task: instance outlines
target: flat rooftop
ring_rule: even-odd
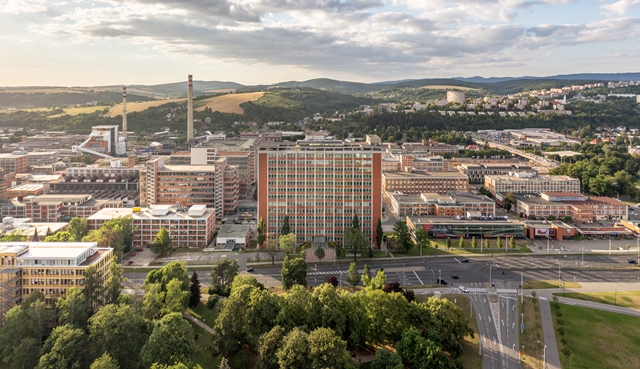
[[[166,170],[171,171],[175,171],[196,172],[215,172],[215,165],[164,165],[164,168],[158,170],[161,171]]]
[[[218,239],[223,238],[242,238],[246,237],[251,230],[253,225],[247,224],[225,224],[218,227],[215,228],[219,230],[217,235]]]
[[[504,181],[519,181],[523,182],[532,181],[537,181],[541,182],[544,181],[548,182],[550,181],[554,182],[567,181],[579,181],[579,179],[574,178],[564,175],[540,175],[529,177],[517,177],[509,175],[486,175],[484,179],[492,179]]]
[[[211,208],[207,208],[205,212],[202,216],[193,216],[189,215],[188,211],[179,211],[171,210],[165,215],[153,215],[153,208],[141,208],[141,212],[133,212],[133,208],[104,208],[87,218],[89,220],[103,220],[107,221],[119,217],[130,215],[132,216],[134,220],[142,220],[146,219],[150,220],[155,219],[187,220],[206,220],[213,213],[215,213],[215,209]]]
[[[518,221],[513,220],[502,217],[495,217],[492,219],[465,219],[467,218],[460,219],[445,217],[417,216],[410,216],[409,218],[413,224],[452,224],[461,225],[465,224],[474,225],[480,225],[484,224],[491,225],[507,224],[512,225],[522,225],[522,223]]]
[[[453,172],[455,171],[447,172],[443,172],[415,171],[411,172],[397,171],[384,171],[381,176],[392,179],[399,178],[406,178],[410,179],[415,178],[415,179],[422,178],[457,178],[464,179],[468,178],[468,176],[459,172]]]

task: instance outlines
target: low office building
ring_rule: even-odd
[[[484,187],[494,194],[498,193],[505,194],[510,192],[517,193],[529,193],[558,192],[581,193],[580,180],[563,175],[538,175],[534,172],[513,172],[507,175],[485,175]]]
[[[493,219],[464,219],[431,217],[427,216],[423,217],[409,216],[406,219],[409,227],[414,231],[421,228],[427,231],[431,237],[438,238],[458,238],[463,237],[469,239],[475,236],[479,243],[481,238],[512,237],[523,237],[525,228],[523,223],[511,220],[506,217],[493,217]]]
[[[0,154],[0,168],[4,169],[5,173],[28,173],[28,159],[27,154],[19,151],[15,153],[6,153]]]
[[[471,183],[484,183],[485,175],[507,175],[512,172],[533,172],[533,169],[528,165],[524,165],[504,163],[481,163],[477,164],[471,163],[463,163],[458,166],[459,172],[468,176]]]
[[[428,156],[418,155],[401,154],[397,155],[383,157],[382,161],[383,167],[383,171],[404,171],[414,169],[424,171],[433,171],[438,172],[451,170],[451,161],[444,159],[440,156]]]
[[[216,248],[230,251],[237,247],[246,248],[249,241],[253,234],[253,226],[249,224],[225,224],[220,226],[216,238]]]
[[[453,192],[465,192],[469,190],[468,176],[458,172],[429,172],[428,171],[391,171],[382,173],[382,185],[383,191],[392,192],[400,192],[404,194],[410,194],[433,193],[445,194]]]
[[[104,209],[87,218],[89,229],[94,230],[98,229],[105,223],[114,218],[132,215],[134,225],[139,228],[134,238],[134,246],[144,247],[152,243],[160,229],[165,228],[169,233],[173,247],[191,247],[206,248],[214,238],[216,213],[214,209],[208,208],[204,205],[193,205],[189,208],[183,207],[175,207],[167,205],[158,205],[148,208],[130,208]]]
[[[13,306],[20,303],[32,293],[38,291],[44,294],[47,305],[52,306],[56,298],[65,296],[68,289],[74,287],[84,288],[84,276],[88,267],[94,266],[101,282],[105,282],[109,275],[109,267],[113,259],[113,248],[99,248],[96,242],[47,242],[0,242],[0,318]]]
[[[469,213],[487,217],[491,217],[495,216],[495,202],[486,196],[478,195],[473,195],[469,193],[453,193],[450,195],[442,195],[435,193],[424,193],[417,195],[408,195],[395,192],[384,192],[384,199],[388,206],[390,211],[397,216],[403,217],[410,215],[433,215],[437,217],[465,217]]]
[[[575,193],[567,193],[547,192],[540,195],[541,196],[526,194],[516,195],[516,203],[515,210],[527,218],[532,218],[545,219],[551,216],[557,219],[561,219],[568,217],[574,221],[580,223],[592,223],[595,221],[615,221],[628,219],[628,205],[618,200],[606,197],[590,197]]]
[[[25,197],[21,200],[18,198],[0,202],[0,215],[4,217],[8,216],[16,218],[29,218],[34,222],[56,222],[67,221],[75,217],[87,217],[94,214],[104,208],[113,208],[122,207],[122,201],[94,199],[91,195],[83,194],[77,195],[52,195],[30,196]]]
[[[37,234],[37,241],[44,241],[44,239],[48,232],[54,234],[58,232],[63,231],[67,228],[68,224],[67,222],[59,222],[55,223],[41,222],[37,223],[31,222],[31,218],[20,218],[4,217],[0,226],[0,235],[18,235],[26,237],[27,240],[36,241],[32,238]]]
[[[35,166],[50,165],[54,164],[58,162],[59,156],[58,151],[37,151],[33,152],[27,152],[27,165],[31,167]]]

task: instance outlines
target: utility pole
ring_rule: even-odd
[[[480,247],[481,245],[481,253],[483,253],[483,246],[484,240],[485,239],[481,238]],[[639,252],[640,254],[640,251]]]
[[[490,286],[492,283],[491,273],[492,269],[492,265],[488,265],[490,266]]]
[[[557,260],[558,262],[558,276],[559,288],[563,287],[562,286],[561,279],[561,264],[559,260]]]
[[[551,253],[550,252],[550,239],[548,235],[547,237],[547,254]]]
[[[521,289],[521,303],[525,302],[523,301],[524,297],[524,293],[523,276],[523,271],[521,271],[521,285],[520,283]]]
[[[609,255],[611,255],[612,249],[612,243],[611,236],[609,236]]]

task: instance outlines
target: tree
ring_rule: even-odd
[[[274,240],[267,240],[267,247],[266,251],[269,256],[272,262],[272,265],[274,265],[275,258],[279,251],[278,249],[277,242]]]
[[[193,307],[197,306],[200,302],[201,296],[201,287],[196,271],[194,271],[191,278],[190,294],[189,299],[189,307]]]
[[[48,227],[46,232],[45,237],[50,236],[54,235],[53,234],[53,233],[50,227]]]
[[[153,330],[147,341],[140,352],[140,360],[145,367],[149,367],[155,363],[166,365],[172,365],[178,363],[183,363],[189,366],[193,364],[193,356],[195,352],[195,341],[193,331],[190,324],[184,319],[180,313],[174,312],[165,316],[154,324]]]
[[[240,349],[242,344],[247,343],[246,330],[246,314],[251,292],[256,288],[252,286],[246,285],[233,291],[224,304],[216,319],[213,327],[217,334],[214,337],[213,347],[216,355],[221,355],[227,357],[231,356]]]
[[[227,294],[233,280],[238,273],[239,267],[237,260],[225,258],[220,260],[214,264],[211,274],[211,286],[214,288],[213,291],[218,292],[222,292],[223,294]]]
[[[289,223],[289,219],[288,215],[285,215],[283,221],[283,223],[281,231],[281,237],[287,235],[291,232]]]
[[[612,182],[610,177],[602,174],[594,177],[589,180],[588,185],[590,192],[597,196],[605,196],[611,192]]]
[[[352,221],[352,228],[359,229],[360,229],[359,219],[357,215],[358,214],[354,214]]]
[[[304,260],[299,258],[291,259],[286,255],[282,267],[281,271],[282,279],[282,285],[285,290],[291,289],[294,285],[298,284],[307,287],[307,282],[306,278],[307,276],[307,266]]]
[[[289,233],[286,234],[279,237],[279,245],[281,250],[285,251],[288,254],[292,253],[295,251],[296,245],[296,238],[295,234]]]
[[[103,290],[102,278],[99,274],[95,266],[96,265],[91,265],[85,269],[84,274],[84,278],[83,282],[84,286],[84,295],[86,296],[90,315],[97,310],[97,308],[101,306],[103,302],[104,288]]]
[[[514,205],[518,202],[517,201],[513,192],[508,192],[505,196],[503,202],[503,203],[505,210],[510,211],[513,205]]]
[[[56,301],[56,307],[58,311],[58,323],[61,325],[69,325],[78,328],[85,329],[89,318],[88,311],[89,309],[87,299],[81,290],[76,287],[68,289],[65,298],[58,298]]]
[[[315,255],[319,260],[321,264],[322,259],[325,257],[325,253],[324,248],[320,247],[318,247],[314,252]]]
[[[264,221],[262,217],[260,217],[257,227],[257,243],[260,248],[263,244],[266,238],[266,227]]]
[[[231,369],[231,367],[229,366],[227,358],[223,357],[222,356],[220,364],[218,368],[219,369]]]
[[[448,251],[451,247],[451,241],[449,237],[447,237],[445,241],[445,245]]]
[[[90,369],[120,369],[120,368],[116,360],[112,358],[109,354],[105,352],[91,364]]]
[[[385,272],[381,269],[377,269],[376,275],[371,281],[370,285],[370,289],[375,290],[381,289],[384,285],[386,282],[386,276]]]
[[[309,359],[308,334],[299,328],[295,328],[283,338],[280,349],[277,351],[276,355],[280,369],[295,369],[308,367]]]
[[[67,230],[71,236],[72,240],[77,242],[81,241],[83,237],[87,235],[89,231],[88,230],[87,222],[86,218],[80,217],[73,217],[67,226]]]
[[[502,249],[502,242],[500,237],[498,235],[496,242],[496,248],[500,249],[501,247]]]
[[[160,283],[152,283],[150,284],[145,284],[145,293],[142,304],[142,316],[147,319],[152,320],[159,319],[161,315],[161,311],[163,307],[165,296]]]
[[[509,240],[509,247],[513,249],[516,248],[516,242],[514,238],[515,237],[511,237]]]
[[[353,253],[354,261],[357,259],[357,253],[361,252],[367,245],[367,241],[364,234],[360,229],[356,228],[350,228],[345,231],[344,235],[345,247],[348,250]]]
[[[112,229],[117,231],[121,234],[123,245],[123,249],[125,252],[130,250],[132,248],[134,239],[138,230],[138,227],[134,225],[133,217],[131,214],[126,216],[118,217],[110,220],[104,224],[101,228],[105,228]]]
[[[254,276],[242,274],[239,274],[234,277],[230,290],[230,294],[241,287],[246,285],[255,287],[259,289],[264,289],[264,285],[258,282]]]
[[[276,354],[283,339],[286,333],[285,329],[278,325],[276,325],[268,332],[261,337],[259,346],[258,347],[258,352],[260,360],[259,369],[279,369],[278,358],[277,360]]]
[[[40,369],[78,369],[84,367],[86,356],[85,352],[87,343],[87,338],[83,330],[69,325],[63,325],[55,328],[45,343],[42,349],[42,353],[37,368]]]
[[[402,359],[396,354],[391,352],[385,348],[381,348],[376,351],[373,361],[371,363],[371,369],[404,369],[404,365],[402,363]]]
[[[378,218],[376,229],[376,239],[375,239],[378,250],[380,250],[382,241],[383,239],[383,232],[382,223],[380,218]]]
[[[94,160],[92,156],[87,154],[82,157],[82,162],[86,164],[93,164],[94,162]]]
[[[121,368],[137,368],[139,364],[139,356],[140,350],[147,340],[148,336],[148,328],[147,324],[140,315],[136,313],[132,306],[128,305],[117,305],[111,304],[103,307],[94,315],[89,319],[89,338],[91,343],[91,347],[95,352],[95,356],[105,352],[118,362]]]
[[[464,248],[465,246],[465,242],[463,237],[460,237],[458,245],[459,248]]]
[[[71,242],[73,241],[72,237],[70,233],[66,231],[61,231],[63,232],[58,232],[53,235],[49,236],[44,237],[44,242]]]
[[[430,247],[430,241],[428,232],[422,228],[420,228],[415,231],[415,235],[418,242],[421,248],[420,251],[420,255],[422,255],[422,247]]]
[[[484,241],[484,248],[489,248],[490,246],[490,244],[489,239],[485,238]]]
[[[348,269],[348,283],[354,288],[357,286],[360,280],[356,263],[351,263]]]
[[[32,236],[31,241],[34,242],[39,242],[39,238],[37,229],[38,228],[34,229],[34,234]]]
[[[172,242],[166,229],[163,226],[155,237],[153,242],[150,246],[150,249],[152,252],[161,256],[167,255],[170,251]]]
[[[104,300],[105,304],[117,303],[122,291],[123,285],[126,279],[123,276],[123,268],[121,264],[117,262],[117,258],[114,258],[109,268],[109,276],[106,281],[105,286]]]
[[[337,277],[336,277],[332,275],[328,275],[330,276],[325,277],[325,284],[329,284],[333,286],[334,288],[338,287],[339,282]]]
[[[404,362],[415,368],[451,368],[450,360],[439,345],[430,340],[424,338],[416,328],[412,328],[404,333],[400,341],[396,343],[397,352]]]
[[[176,278],[174,278],[167,284],[165,297],[163,310],[161,311],[165,314],[176,313],[182,313],[186,308],[189,297],[189,290],[182,290],[181,288],[182,284],[180,280]]]
[[[401,253],[407,253],[413,247],[412,242],[408,227],[406,221],[397,221],[394,226],[394,230],[396,237],[396,242]]]
[[[366,287],[369,287],[371,283],[371,273],[370,266],[366,264],[365,264],[363,269],[363,273],[361,277],[363,285]]]
[[[473,236],[471,240],[471,248],[475,249],[476,247],[477,249],[477,241],[475,236]]]
[[[122,232],[119,227],[114,227],[114,228],[103,225],[99,230],[94,230],[89,232],[82,240],[84,242],[97,242],[99,247],[114,247],[114,254],[122,260],[125,250],[124,237]]]
[[[334,330],[322,327],[314,330],[307,336],[309,361],[305,367],[313,369],[336,368],[341,368],[344,360],[344,355],[346,348],[346,342],[339,337]]]

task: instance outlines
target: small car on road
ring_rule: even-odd
[[[460,277],[456,274],[452,274],[451,277],[453,279],[457,279]]]
[[[249,268],[246,268],[246,272],[253,272],[254,270],[255,269],[251,267],[247,267]]]
[[[459,286],[458,289],[464,293],[469,293],[469,291],[466,287],[462,286]]]
[[[447,285],[447,284],[446,280],[439,278],[435,281],[437,281],[437,284],[442,285]]]
[[[461,259],[460,262],[469,262],[469,259],[465,258],[463,259]]]
[[[132,264],[134,262],[131,260],[127,261],[126,264],[127,266]]]
[[[634,259],[627,259],[627,263],[632,264],[637,264],[637,261]]]

